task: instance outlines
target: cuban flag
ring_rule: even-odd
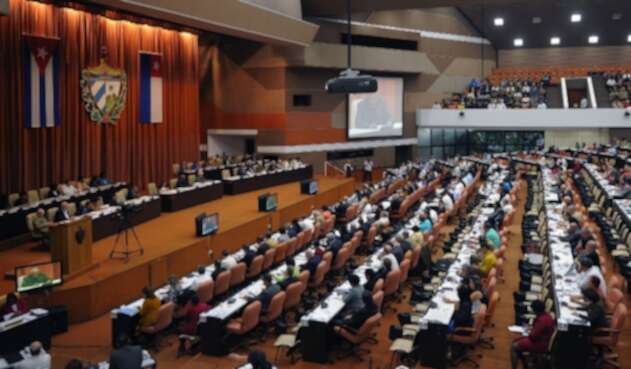
[[[140,123],[161,123],[163,120],[163,89],[162,66],[162,55],[144,52],[140,52]]]
[[[58,49],[59,40],[48,38],[28,35],[24,35],[25,42],[23,62],[24,90],[24,123],[26,128],[43,128],[59,126],[61,122],[59,94],[59,77],[60,63]]]

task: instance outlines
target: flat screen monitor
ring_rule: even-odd
[[[269,193],[266,199],[266,203],[265,210],[268,211],[273,211],[277,209],[278,201],[278,194],[274,193]]]
[[[61,262],[56,261],[54,262],[47,262],[16,267],[15,271],[16,281],[16,291],[21,293],[31,291],[57,286],[63,284],[62,269]]]
[[[303,194],[307,194],[312,195],[317,194],[319,189],[318,186],[318,182],[315,180],[305,180],[301,182],[301,193]]]
[[[377,77],[378,85],[378,90],[374,93],[361,93],[348,95],[347,122],[347,135],[349,139],[361,139],[395,137],[402,137],[403,133],[403,118],[404,84],[403,78],[383,77]]]
[[[219,223],[219,214],[215,213],[209,214],[203,213],[196,217],[196,232],[198,237],[207,236],[215,233],[218,231]]]

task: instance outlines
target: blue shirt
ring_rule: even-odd
[[[433,226],[431,221],[428,217],[428,219],[426,219],[419,224],[419,228],[421,232],[426,233],[431,231]]]

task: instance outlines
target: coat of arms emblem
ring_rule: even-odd
[[[82,98],[86,110],[90,116],[91,120],[97,123],[103,123],[116,124],[125,105],[127,92],[127,76],[124,70],[110,67],[103,58],[98,66],[89,68],[82,70],[81,80]]]

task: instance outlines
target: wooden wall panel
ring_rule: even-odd
[[[578,66],[601,65],[628,65],[631,61],[631,46],[603,46],[601,47],[575,47],[532,49],[522,49],[500,50],[498,56],[499,62],[498,67],[535,67],[558,66]]]

